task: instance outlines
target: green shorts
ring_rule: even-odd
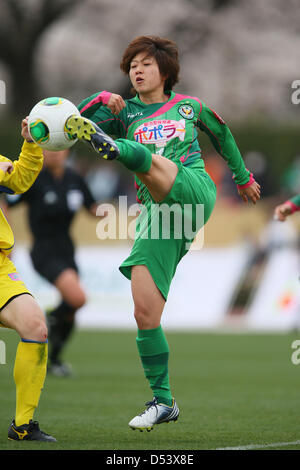
[[[178,264],[184,255],[188,252],[190,245],[199,229],[207,222],[215,204],[216,196],[216,186],[200,163],[187,167],[178,162],[178,172],[171,190],[164,200],[159,203],[155,203],[149,193],[144,206],[137,220],[135,241],[130,256],[123,262],[119,268],[122,274],[131,280],[131,267],[137,265],[146,265],[154,281],[164,298],[167,299],[171,283]]]

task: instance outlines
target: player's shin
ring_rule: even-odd
[[[47,341],[43,343],[21,339],[17,349],[14,370],[14,378],[16,386],[16,413],[15,420],[16,426],[19,426],[29,422],[33,417],[34,412],[37,407],[46,376],[48,349]]]
[[[115,141],[118,147],[120,154],[117,158],[126,168],[136,173],[145,173],[150,170],[152,163],[152,155],[150,151],[143,145],[137,142],[132,142],[125,139],[119,139]]]
[[[172,405],[172,396],[169,383],[168,363],[169,357],[169,347],[161,326],[157,327],[159,328],[144,330],[138,330],[138,335],[136,339],[138,349],[142,364],[144,369],[145,375],[148,380],[154,396],[157,400],[157,402],[170,406]]]

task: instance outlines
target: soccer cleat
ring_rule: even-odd
[[[179,410],[176,403],[174,399],[171,407],[164,404],[159,404],[156,398],[154,398],[153,401],[148,402],[145,404],[147,407],[145,411],[135,417],[129,422],[129,426],[134,430],[137,429],[141,431],[146,430],[149,432],[153,429],[153,426],[159,424],[163,423],[167,423],[171,421],[177,421],[179,414]]]
[[[23,440],[37,441],[50,442],[57,442],[53,436],[47,434],[40,430],[38,422],[30,420],[28,424],[25,424],[20,426],[16,426],[14,419],[9,427],[8,434],[8,439],[11,440],[18,440],[16,441]]]
[[[117,158],[119,155],[119,150],[115,142],[105,133],[93,122],[85,117],[73,115],[67,120],[66,127],[75,139],[77,138],[86,142],[92,145],[93,149],[101,156],[105,159],[110,160]]]

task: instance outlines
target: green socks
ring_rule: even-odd
[[[138,350],[144,370],[146,378],[147,378],[154,395],[157,399],[159,403],[162,403],[168,406],[172,406],[172,397],[170,389],[168,369],[169,347],[165,335],[160,325],[158,328],[145,330],[138,330],[138,334],[136,340]]]
[[[152,155],[150,151],[143,145],[139,143],[129,141],[125,139],[118,139],[114,142],[117,144],[120,154],[117,160],[121,162],[125,167],[132,171],[136,173],[143,173],[148,172],[150,168],[152,163]]]

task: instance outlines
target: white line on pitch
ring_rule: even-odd
[[[215,450],[248,450],[265,448],[272,447],[281,447],[295,445],[300,445],[300,440],[296,441],[288,442],[284,442],[265,444],[253,444],[242,446],[232,447],[218,448]]]

